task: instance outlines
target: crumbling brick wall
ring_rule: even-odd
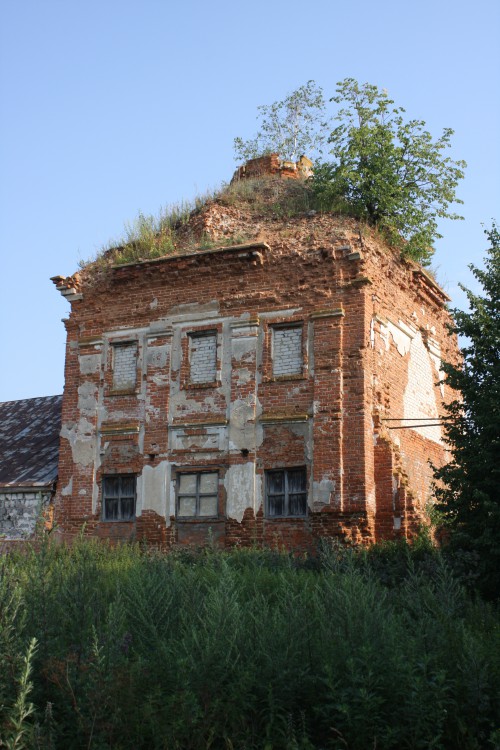
[[[205,542],[209,535],[222,545],[270,544],[311,550],[321,536],[335,536],[358,543],[414,533],[424,513],[431,486],[430,460],[440,466],[446,455],[439,419],[449,392],[437,384],[441,358],[456,358],[456,343],[447,336],[445,294],[415,264],[402,261],[367,231],[364,236],[355,222],[311,213],[287,220],[263,219],[256,242],[120,266],[97,281],[72,287],[71,280],[56,280],[73,305],[66,327],[68,336],[56,520],[61,533],[71,536],[85,524],[86,533],[113,538],[142,538],[159,546]],[[133,518],[106,518],[107,505],[126,508],[121,499],[103,497],[105,477],[134,475],[137,498]],[[122,346],[134,351],[136,372],[126,389],[117,389],[113,354]],[[217,477],[216,513],[212,494],[203,490]],[[179,499],[187,486],[192,494],[180,506]],[[302,513],[302,482],[308,498]],[[185,506],[193,509],[191,518],[182,513]],[[206,210],[222,213],[220,205]],[[270,492],[271,478],[278,489]]]

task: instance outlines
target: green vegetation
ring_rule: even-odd
[[[361,85],[350,77],[337,84],[337,95],[330,100],[340,106],[335,118],[340,124],[331,132],[321,88],[311,81],[272,105],[258,107],[261,127],[255,138],[245,142],[240,138],[235,139],[236,157],[243,160],[274,151],[284,158],[294,158],[303,153],[310,156],[326,142],[330,144],[331,161],[317,160],[312,183],[317,200],[317,208],[354,217],[380,229],[388,242],[405,256],[427,265],[433,253],[432,243],[441,236],[437,230],[437,218],[462,219],[448,209],[451,204],[463,202],[456,198],[456,187],[464,175],[465,161],[454,161],[443,153],[449,148],[453,131],[447,127],[439,139],[434,140],[422,120],[404,120],[404,108],[392,107],[394,103],[385,92],[370,84]]]
[[[340,124],[330,135],[332,162],[317,165],[314,177],[315,192],[324,207],[350,212],[382,230],[392,245],[399,248],[404,255],[425,264],[431,259],[433,241],[441,236],[437,231],[437,218],[459,219],[463,218],[447,210],[451,203],[461,203],[456,197],[455,191],[466,164],[444,156],[443,151],[449,147],[453,131],[447,127],[439,139],[434,142],[422,119],[405,121],[402,107],[392,108],[394,103],[385,92],[370,84],[359,85],[355,80],[349,78],[338,84],[337,95],[331,100],[342,106],[336,117]]]
[[[477,557],[478,585],[486,596],[496,596],[500,590],[500,235],[497,226],[493,225],[492,229],[485,232],[490,244],[484,270],[469,266],[485,292],[482,296],[466,289],[470,310],[466,312],[456,309],[452,311],[455,322],[453,332],[466,337],[466,343],[462,350],[463,362],[461,366],[444,365],[447,383],[461,395],[449,405],[448,412],[451,419],[445,424],[447,439],[451,449],[452,461],[436,472],[436,478],[444,484],[435,488],[438,499],[437,509],[450,535],[449,545]]]
[[[298,157],[304,154],[312,158],[325,142],[327,135],[328,121],[326,115],[326,106],[322,89],[311,79],[304,85],[287,95],[284,100],[257,107],[259,113],[260,129],[255,137],[246,141],[239,137],[234,139],[235,159],[244,162],[267,153],[277,153],[282,159],[295,161]]]
[[[82,748],[126,750],[226,748],[236,750],[393,749],[475,750],[499,747],[500,638],[498,613],[493,605],[469,596],[441,554],[427,543],[386,545],[358,551],[326,544],[317,559],[297,558],[269,550],[219,552],[212,549],[156,554],[126,544],[113,549],[101,543],[79,540],[71,549],[42,540],[38,550],[11,554],[0,559],[0,737],[5,747],[74,750]]]

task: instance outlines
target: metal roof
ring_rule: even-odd
[[[62,395],[34,398],[0,403],[0,486],[34,486],[51,484],[57,476],[59,447],[59,435],[61,427],[61,411]]]

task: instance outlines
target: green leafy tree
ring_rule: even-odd
[[[322,90],[312,79],[305,84],[292,92],[282,100],[269,105],[262,105],[257,108],[259,113],[260,129],[255,137],[246,141],[238,137],[234,139],[236,161],[244,161],[269,153],[277,153],[284,159],[295,160],[302,154],[312,157],[319,151],[327,136],[326,106]]]
[[[485,262],[485,270],[469,266],[485,291],[482,296],[462,287],[467,294],[470,312],[454,310],[455,327],[454,332],[467,337],[467,345],[462,349],[463,366],[444,365],[448,384],[462,394],[448,406],[447,440],[451,450],[451,461],[435,473],[441,484],[436,490],[438,500],[437,509],[449,530],[451,547],[475,553],[479,560],[479,586],[486,595],[491,596],[500,593],[500,232],[494,223],[492,229],[485,232],[491,244]]]
[[[464,161],[454,161],[443,153],[449,147],[453,130],[445,129],[439,140],[434,140],[421,120],[404,121],[404,108],[395,107],[387,93],[370,84],[359,85],[354,79],[348,78],[337,84],[337,95],[331,100],[342,106],[335,118],[340,123],[329,136],[333,161],[316,166],[314,181],[315,191],[323,207],[357,216],[382,229],[392,243],[401,249],[404,254],[426,264],[432,256],[432,242],[441,236],[437,230],[437,218],[459,219],[463,217],[449,211],[450,203],[461,203],[454,193],[466,165]]]

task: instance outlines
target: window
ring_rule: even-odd
[[[113,344],[113,390],[120,391],[128,391],[135,390],[136,384],[137,360],[137,343],[131,342],[121,344]]]
[[[303,367],[302,348],[302,325],[286,326],[280,326],[272,329],[272,337],[273,375],[276,377],[292,375],[301,375]]]
[[[103,510],[103,519],[107,521],[126,521],[135,519],[136,491],[136,475],[111,475],[103,477],[102,484]]]
[[[179,473],[178,477],[177,494],[177,515],[181,518],[210,518],[217,517],[218,513],[218,472],[210,472],[185,473]]]
[[[190,373],[190,382],[197,384],[210,383],[216,381],[217,351],[217,333],[214,331],[189,334],[189,351]]]
[[[307,494],[306,490],[307,476],[305,467],[297,468],[266,471],[266,486],[267,516],[274,517],[305,516],[307,512]]]

